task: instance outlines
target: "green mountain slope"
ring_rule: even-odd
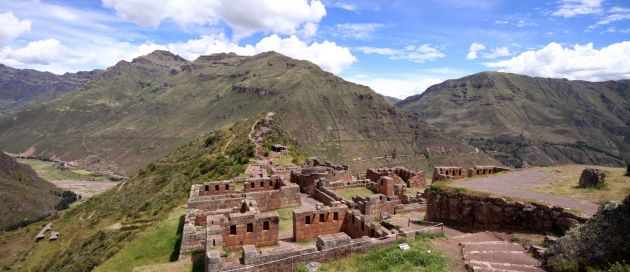
[[[39,102],[50,100],[59,95],[74,90],[100,73],[102,71],[96,70],[89,72],[68,73],[61,75],[57,75],[47,72],[42,72],[30,69],[16,69],[0,64],[0,116],[9,114],[13,112],[18,111],[29,105]]]
[[[30,166],[18,163],[15,159],[0,151],[0,230],[17,224],[35,220],[46,215],[55,210],[55,206],[61,201],[61,189],[50,183],[38,177],[36,173]]]
[[[484,72],[434,85],[422,94],[410,97],[398,103],[397,106],[420,117],[451,135],[468,139],[470,143],[487,151],[507,164],[518,165],[524,160],[531,164],[544,165],[573,162],[618,165],[622,164],[622,158],[630,159],[630,80],[601,82],[570,81],[562,79],[535,78],[514,74],[490,72]]]
[[[387,96],[383,96],[386,101],[394,105],[399,102],[403,100],[404,99],[400,99],[395,97]]]
[[[261,114],[251,118],[236,122],[231,128],[217,131],[197,138],[163,158],[152,163],[137,174],[108,191],[72,208],[64,213],[60,219],[51,221],[54,229],[60,231],[60,239],[53,242],[46,241],[35,243],[32,239],[41,226],[30,226],[20,230],[0,234],[0,243],[4,245],[0,250],[0,267],[4,267],[11,271],[89,271],[109,259],[130,242],[137,238],[149,227],[162,225],[165,220],[173,220],[169,217],[179,206],[186,205],[191,185],[208,181],[228,179],[243,173],[246,165],[254,153],[254,146],[248,136],[254,124],[265,115]],[[265,140],[282,143],[294,150],[301,150],[291,134],[287,133],[279,120],[274,120],[267,126],[269,130]],[[170,252],[159,252],[162,254],[178,256],[179,245],[175,245]],[[176,229],[171,229],[168,235],[175,235]]]
[[[449,154],[473,152],[473,148],[466,144],[443,136],[437,129],[394,107],[369,88],[345,81],[307,61],[295,60],[274,52],[269,52],[249,57],[226,54],[204,55],[191,63],[166,51],[157,51],[129,62],[121,61],[76,91],[28,109],[0,121],[0,148],[13,152],[33,152],[38,155],[78,161],[94,167],[106,167],[110,170],[130,173],[208,131],[228,126],[236,121],[261,112],[274,111],[284,120],[287,127],[301,142],[309,154],[336,161],[349,161],[353,159],[383,156],[395,150],[397,154]]]

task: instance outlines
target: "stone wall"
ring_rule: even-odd
[[[267,246],[276,245],[278,241],[279,225],[279,218],[277,212],[260,213],[250,212],[244,213],[233,213],[228,216],[227,220],[216,219],[221,226],[222,234],[222,247],[228,249],[234,249],[239,248],[244,245],[248,245]]]
[[[247,179],[243,181],[244,187],[244,192],[250,192],[265,191],[276,190],[283,186],[281,178],[278,176],[274,176],[267,178],[253,178]]]
[[[387,176],[393,179],[397,183],[403,183],[409,187],[424,187],[427,185],[426,178],[426,173],[423,171],[415,171],[402,167],[396,167],[394,168],[375,168],[367,169],[364,177],[374,182],[378,182],[381,176]]]
[[[469,168],[467,171],[468,177],[473,177],[479,175],[485,175],[494,174],[505,171],[509,171],[511,169],[507,168],[494,166],[474,166],[473,168]]]
[[[567,230],[578,223],[586,221],[586,219],[576,215],[560,207],[553,207],[541,204],[510,201],[503,198],[487,196],[482,196],[461,192],[449,192],[438,189],[427,189],[425,193],[427,197],[427,210],[425,218],[427,220],[463,227],[504,230],[519,230],[535,232],[549,232],[559,230]]]
[[[337,234],[323,235],[317,238],[316,245],[299,248],[260,253],[254,246],[248,246],[243,248],[243,261],[244,265],[232,268],[228,271],[259,271],[264,272],[268,271],[291,272],[295,271],[299,265],[315,261],[318,262],[327,262],[355,254],[363,253],[373,249],[379,246],[384,246],[393,243],[396,239],[390,238],[380,241],[375,241],[367,237],[363,237],[352,239],[342,233]],[[207,271],[212,272],[226,270],[221,265],[220,251],[207,254]]]
[[[252,192],[246,193],[245,196],[250,199],[257,201],[259,210],[262,212],[274,210],[289,207],[300,205],[300,190],[298,186],[287,181],[282,180],[283,185],[279,189],[266,191]]]
[[[207,182],[200,186],[199,194],[200,196],[211,195],[218,195],[225,194],[236,193],[236,183],[232,183],[234,182],[227,180],[229,181],[223,181]]]
[[[466,174],[465,170],[461,167],[435,167],[433,171],[432,182],[441,181],[452,179],[460,179],[464,178]]]
[[[316,237],[323,234],[329,234],[341,232],[343,224],[348,208],[347,206],[342,205],[332,207],[328,206],[311,208],[302,208],[293,210],[293,238],[297,241]]]
[[[316,186],[317,181],[321,179],[329,182],[348,181],[352,181],[352,176],[347,166],[341,166],[330,164],[331,163],[322,164],[315,159],[315,161],[311,161],[310,165],[302,167],[299,171],[291,171],[290,181],[300,186],[302,192],[307,194],[312,195]]]
[[[347,213],[344,222],[342,230],[348,235],[353,238],[357,238],[365,236],[372,237],[384,237],[388,235],[390,231],[388,231],[380,225],[378,221],[372,222],[371,218],[367,216],[361,214],[356,211]]]
[[[371,218],[376,218],[380,216],[380,212],[385,212],[389,214],[395,214],[396,206],[402,204],[402,201],[396,196],[388,197],[382,194],[373,194],[375,195],[363,196],[354,196],[352,200],[355,204],[357,209],[363,214]]]

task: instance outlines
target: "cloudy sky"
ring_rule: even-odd
[[[30,68],[60,73],[109,67],[122,59],[129,60],[157,49],[166,49],[192,61],[200,55],[231,51],[245,56],[273,50],[295,58],[309,60],[348,80],[367,85],[380,93],[401,98],[422,92],[431,84],[481,71],[494,70],[537,76],[599,81],[630,78],[630,0],[409,0],[405,1],[339,0],[100,0],[0,0],[0,63],[19,68]]]

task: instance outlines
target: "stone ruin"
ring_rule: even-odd
[[[323,262],[360,252],[365,252],[378,245],[384,245],[394,242],[397,230],[384,228],[379,221],[386,215],[425,210],[424,199],[421,194],[409,196],[405,192],[408,185],[424,187],[426,183],[423,172],[412,171],[405,168],[380,168],[369,172],[371,177],[377,180],[353,178],[347,165],[337,165],[321,162],[313,157],[298,169],[291,169],[290,175],[274,175],[267,177],[236,178],[231,180],[208,182],[192,186],[185,220],[180,253],[205,251],[206,271],[232,270],[237,271],[294,271],[296,264],[312,261]],[[277,209],[292,207],[292,223],[293,231],[291,237],[280,237],[280,220]],[[368,196],[356,196],[348,200],[336,194],[334,190],[360,187],[370,189],[375,194]],[[243,250],[243,256],[238,262],[228,262],[222,255],[225,250]],[[313,241],[313,245],[290,246],[291,242]]]
[[[426,173],[423,171],[415,171],[402,167],[397,167],[393,168],[373,168],[367,169],[364,177],[374,182],[378,182],[381,176],[387,176],[393,179],[398,183],[404,183],[408,187],[423,187],[427,185],[426,178]]]
[[[599,169],[587,168],[582,171],[579,181],[579,184],[578,184],[580,188],[592,188],[597,187],[603,185],[605,180],[606,174],[601,170]]]
[[[439,167],[434,167],[432,179],[432,182],[438,181],[442,181],[454,179],[462,179],[468,177],[472,177],[482,175],[486,175],[495,174],[500,172],[509,171],[509,168],[494,166],[475,166],[469,169],[465,169],[461,167],[443,166],[437,166]]]

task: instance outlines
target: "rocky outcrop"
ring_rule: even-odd
[[[597,169],[588,168],[584,169],[580,177],[579,183],[579,187],[582,188],[588,188],[601,186],[604,183],[606,174],[602,171],[598,169]]]
[[[426,190],[427,200],[426,220],[448,224],[461,227],[503,230],[519,230],[535,232],[565,231],[578,224],[587,220],[570,212],[561,207],[551,206],[535,203],[527,203],[512,201],[497,197],[476,195],[472,193],[446,191],[442,189],[431,188]]]
[[[582,271],[588,266],[595,267],[602,266],[604,267],[616,262],[626,260],[630,254],[630,194],[621,202],[610,202],[602,205],[596,214],[585,223],[571,230],[564,236],[559,239],[558,242],[551,246],[545,255],[544,265],[550,270],[575,271]]]

